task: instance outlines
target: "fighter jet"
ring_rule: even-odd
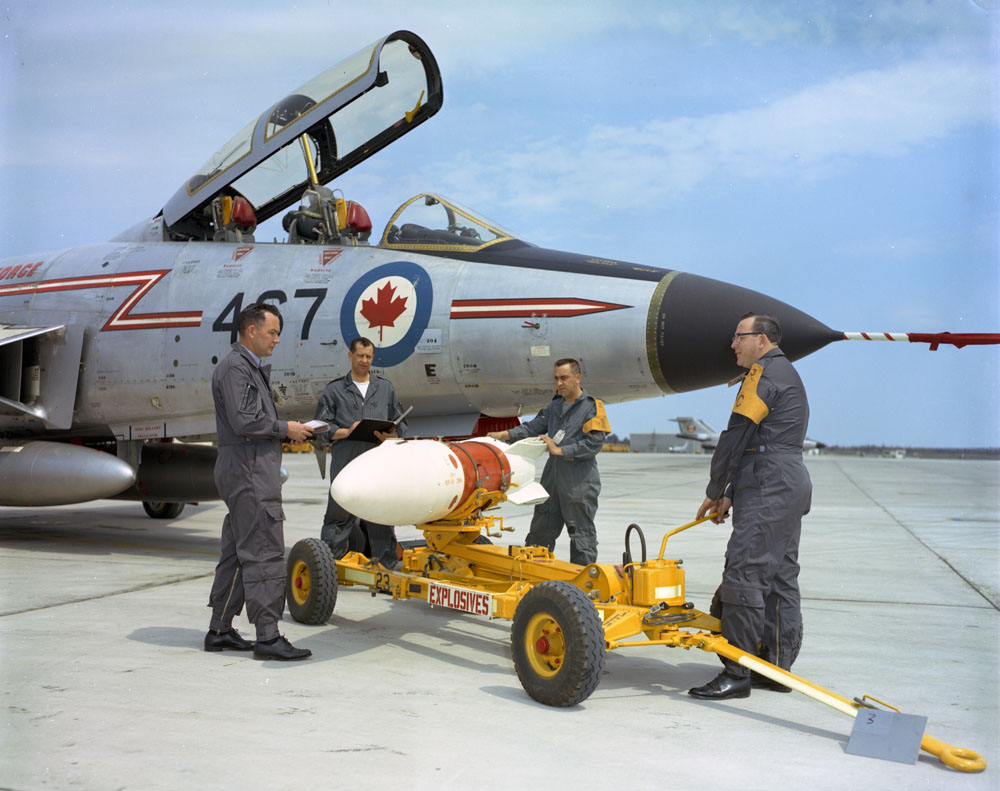
[[[588,387],[612,403],[704,388],[731,380],[739,373],[728,347],[732,329],[748,307],[777,316],[784,327],[783,349],[793,361],[845,336],[791,306],[753,291],[680,271],[540,248],[473,210],[430,191],[405,200],[377,236],[363,205],[326,185],[437,114],[443,103],[442,76],[427,43],[409,31],[397,31],[358,51],[264,110],[184,181],[159,212],[104,243],[0,260],[0,506],[43,506],[114,497],[142,500],[151,516],[175,517],[183,503],[215,498],[213,447],[171,440],[212,440],[215,428],[210,382],[213,367],[236,338],[236,318],[242,307],[261,300],[278,304],[284,318],[282,344],[272,358],[272,382],[282,418],[309,419],[325,384],[346,371],[346,343],[364,335],[376,344],[375,365],[390,377],[405,406],[411,406],[410,431],[423,437],[472,435],[512,425],[550,401],[552,362],[563,356],[579,357]],[[888,339],[949,343],[996,342],[994,337],[897,335]],[[274,243],[255,238],[257,225],[278,216],[287,236]]]
[[[695,441],[700,443],[702,450],[714,450],[718,443],[720,432],[715,431],[710,425],[698,418],[690,417],[677,417],[673,419],[678,425],[679,431],[675,436],[682,439]],[[824,449],[825,444],[812,439],[806,438],[803,443],[803,450]]]

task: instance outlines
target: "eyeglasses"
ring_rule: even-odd
[[[750,336],[760,335],[765,334],[762,332],[736,332],[732,338],[733,344],[743,337]]]

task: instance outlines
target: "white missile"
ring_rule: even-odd
[[[534,482],[535,472],[534,459],[547,450],[544,441],[537,438],[525,439],[511,445],[487,438],[452,443],[429,440],[389,440],[351,461],[331,482],[330,493],[334,500],[350,513],[370,522],[391,525],[417,525],[444,519],[460,510],[476,489],[505,492],[507,500],[519,505],[532,505],[546,500],[549,496],[542,486]]]

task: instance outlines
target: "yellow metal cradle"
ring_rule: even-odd
[[[427,544],[404,549],[399,567],[391,570],[355,551],[334,562],[331,555],[318,565],[297,548],[306,543],[316,556],[329,551],[317,538],[298,542],[289,559],[289,607],[297,621],[325,623],[333,609],[301,615],[324,592],[342,586],[362,585],[397,599],[417,599],[475,615],[512,620],[512,654],[519,679],[529,696],[549,706],[572,706],[587,698],[598,684],[606,652],[614,649],[656,645],[702,650],[722,656],[854,718],[867,704],[836,694],[731,645],[720,633],[720,621],[685,601],[682,562],[664,558],[668,538],[705,520],[697,520],[664,535],[658,558],[615,565],[598,563],[582,566],[558,560],[545,547],[491,544],[484,536],[500,536],[505,529],[500,518],[480,513],[499,498],[483,492],[463,518],[421,525]],[[954,769],[971,773],[986,769],[986,759],[972,750],[951,746],[925,733],[920,747]]]

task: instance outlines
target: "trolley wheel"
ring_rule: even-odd
[[[185,503],[147,501],[143,501],[142,505],[148,516],[154,519],[172,519],[177,517],[182,511]]]
[[[332,552],[322,539],[308,538],[297,542],[290,551],[287,563],[286,595],[289,612],[296,621],[312,625],[324,624],[330,617],[337,601],[338,582],[336,562]]]
[[[525,691],[535,700],[546,705],[566,707],[575,705],[588,697],[597,686],[604,665],[605,647],[603,627],[595,606],[579,588],[562,581],[547,581],[536,585],[521,599],[515,611],[512,627],[512,652],[515,669]]]

